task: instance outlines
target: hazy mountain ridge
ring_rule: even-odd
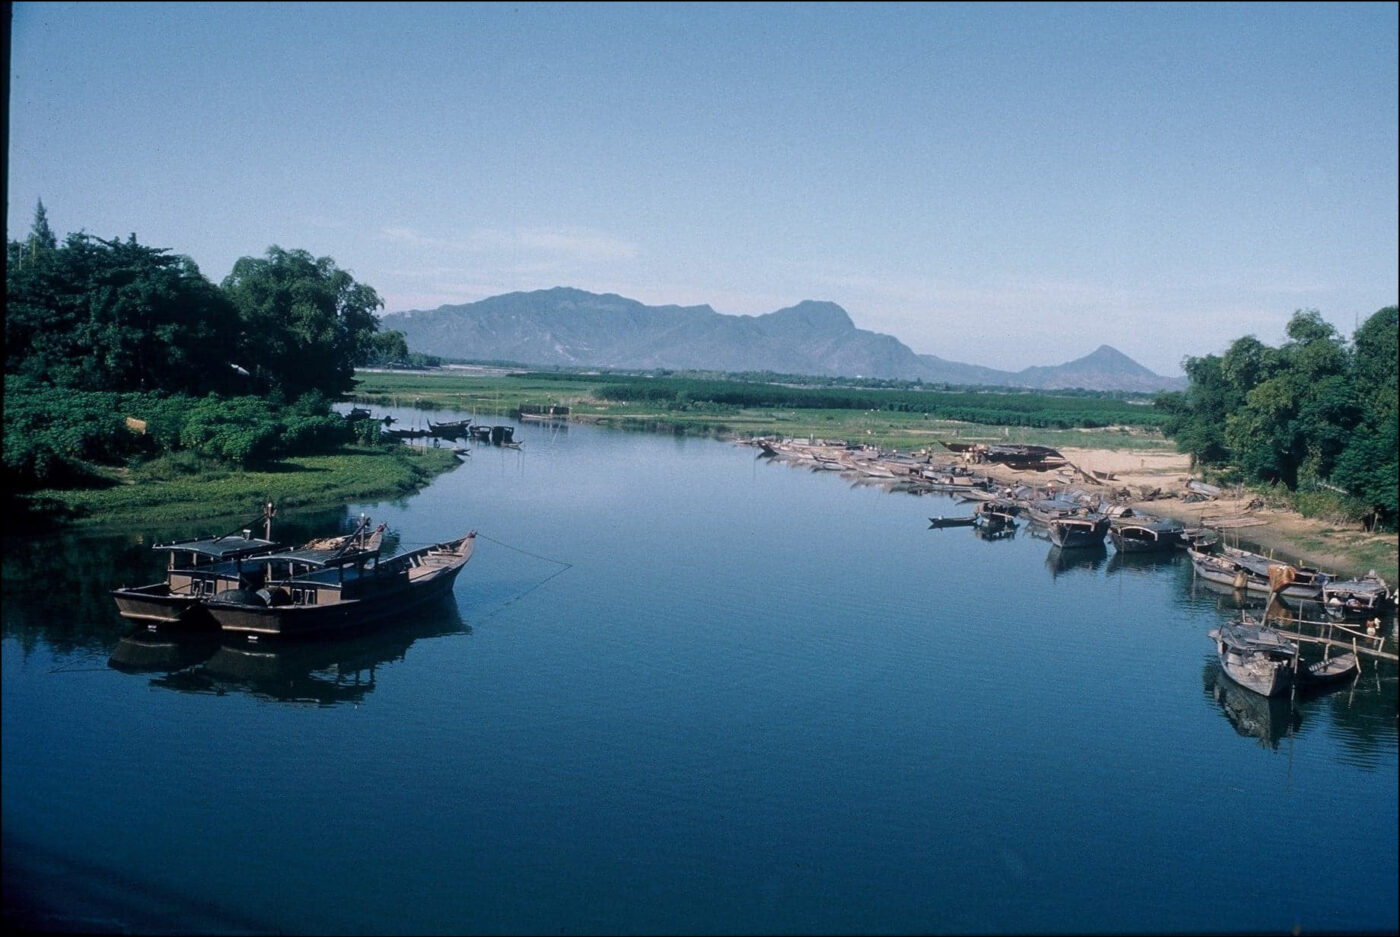
[[[546,290],[504,294],[472,303],[386,314],[381,319],[382,328],[402,331],[412,351],[456,359],[512,361],[535,366],[772,372],[829,376],[885,378],[970,385],[994,385],[1046,389],[1074,388],[1152,392],[1184,387],[1184,378],[1161,377],[1106,344],[1074,362],[1010,372],[917,354],[892,336],[856,328],[846,311],[834,302],[808,301],[758,317],[717,314],[710,306],[650,306],[613,294],[596,294],[563,286]]]

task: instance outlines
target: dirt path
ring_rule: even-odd
[[[1060,448],[1061,453],[1074,465],[1088,472],[1111,473],[1114,479],[1098,485],[1087,482],[1083,476],[1031,471],[1013,471],[997,465],[978,466],[1001,483],[1082,488],[1110,497],[1125,487],[1132,494],[1134,510],[1174,518],[1189,526],[1212,526],[1229,541],[1279,558],[1316,567],[1345,576],[1360,576],[1372,568],[1390,583],[1400,582],[1400,537],[1372,534],[1357,527],[1305,517],[1297,513],[1252,505],[1255,495],[1225,490],[1220,497],[1207,501],[1185,501],[1186,483],[1191,477],[1188,457],[1172,452],[1138,452],[1097,449]],[[1155,489],[1160,493],[1150,497],[1141,497]]]

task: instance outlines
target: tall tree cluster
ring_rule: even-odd
[[[7,242],[5,372],[44,385],[90,391],[238,395],[264,395],[291,401],[314,389],[333,399],[353,387],[353,367],[403,343],[399,333],[379,334],[375,311],[384,304],[372,287],[357,282],[330,259],[272,245],[263,257],[242,257],[218,287],[205,278],[190,258],[138,243],[136,238],[106,240],[83,233],[71,234],[61,244],[52,231],[42,201],[27,239]]]
[[[1274,349],[1251,335],[1235,340],[1223,355],[1188,358],[1184,366],[1189,381],[1186,392],[1158,395],[1157,406],[1169,415],[1164,430],[1197,465],[1237,467],[1246,479],[1296,488],[1317,483],[1350,494],[1382,523],[1393,525],[1397,519],[1400,451],[1397,429],[1400,370],[1398,306],[1380,309],[1356,330],[1349,344],[1316,310],[1298,310],[1288,322],[1286,343]]]

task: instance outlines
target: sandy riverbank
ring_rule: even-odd
[[[1306,518],[1294,512],[1251,506],[1255,495],[1226,490],[1219,498],[1207,501],[1183,501],[1191,475],[1188,457],[1174,452],[1140,452],[1093,449],[1060,448],[1063,455],[1082,470],[1114,474],[1114,480],[1098,486],[1087,483],[1081,475],[1069,480],[1051,472],[1013,471],[997,465],[981,465],[977,467],[1001,483],[1033,485],[1054,484],[1100,492],[1107,498],[1125,487],[1132,494],[1134,509],[1179,520],[1189,526],[1218,526],[1226,540],[1289,561],[1310,565],[1345,576],[1360,576],[1372,568],[1393,585],[1400,580],[1400,537],[1372,534],[1355,525],[1345,526],[1324,520]],[[1142,499],[1143,491],[1160,490],[1160,495]]]

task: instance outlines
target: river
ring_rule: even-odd
[[[108,933],[501,934],[1394,932],[1398,925],[1397,672],[1367,665],[1359,681],[1329,694],[1267,703],[1223,679],[1206,632],[1232,614],[1229,602],[1195,582],[1184,556],[1139,560],[1113,552],[1066,553],[1031,535],[984,541],[967,528],[929,529],[928,517],[966,512],[948,496],[894,493],[759,458],[755,449],[709,440],[571,426],[519,425],[520,449],[475,445],[462,464],[411,498],[279,515],[278,531],[309,536],[369,514],[401,550],[478,530],[478,545],[449,602],[363,635],[270,648],[191,640],[133,645],[105,590],[161,577],[151,542],[208,531],[148,530],[4,538],[3,829],[6,922],[31,928]]]

